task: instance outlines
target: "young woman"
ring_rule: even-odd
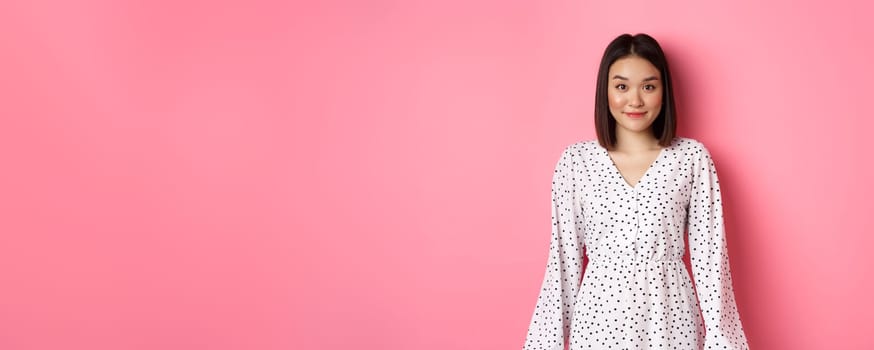
[[[598,72],[595,107],[596,140],[581,141],[565,147],[556,165],[552,185],[552,234],[546,271],[523,349],[528,350],[562,350],[568,341],[570,349],[718,349],[741,350],[748,346],[735,303],[725,239],[720,188],[714,163],[707,148],[695,139],[674,136],[677,124],[669,65],[658,42],[646,34],[623,35],[613,40],[606,49]],[[685,251],[684,235],[687,230],[694,287],[682,258]],[[583,275],[583,251],[589,260]]]

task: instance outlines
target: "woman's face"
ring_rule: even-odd
[[[637,132],[649,131],[652,124],[661,111],[663,91],[663,86],[660,73],[657,68],[646,59],[636,56],[629,56],[617,60],[610,66],[608,76],[608,96],[610,112],[615,120],[617,128],[622,128],[628,131]]]

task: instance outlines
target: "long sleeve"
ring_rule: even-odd
[[[575,300],[582,276],[583,228],[584,219],[579,198],[579,190],[575,174],[579,172],[583,165],[579,151],[572,146],[565,148],[555,167],[551,189],[552,215],[552,225],[548,259],[545,274],[523,348],[525,350],[562,350],[570,331],[571,322]]]
[[[732,283],[724,226],[721,193],[715,165],[708,150],[701,144],[693,164],[693,183],[691,189],[691,198],[688,210],[688,228],[691,264],[695,281],[696,291],[703,315],[706,332],[704,349],[723,349],[736,350],[749,349],[737,308]]]

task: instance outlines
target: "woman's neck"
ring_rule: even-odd
[[[650,129],[639,132],[635,132],[621,128],[616,128],[616,140],[615,150],[627,153],[633,153],[662,148],[655,137]]]

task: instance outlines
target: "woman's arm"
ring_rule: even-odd
[[[563,350],[569,332],[575,299],[582,276],[583,228],[584,220],[575,177],[576,169],[582,169],[582,158],[573,144],[564,150],[555,167],[552,184],[552,226],[548,260],[544,277],[523,349],[528,350]]]
[[[736,306],[732,283],[724,229],[722,201],[716,168],[709,152],[704,146],[700,145],[694,164],[692,190],[688,213],[688,226],[690,255],[696,290],[706,328],[705,349],[725,349],[736,350],[749,349]]]

